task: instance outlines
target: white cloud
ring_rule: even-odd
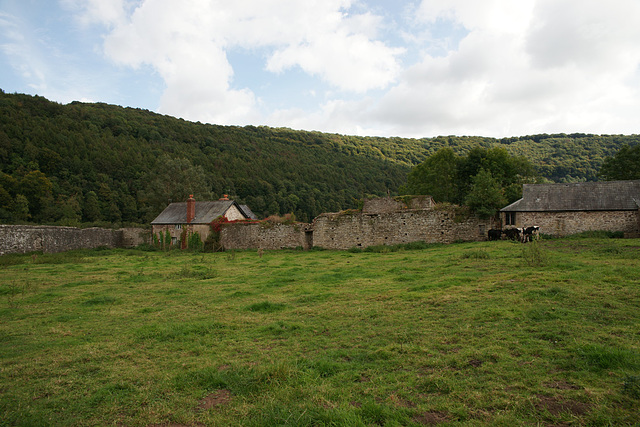
[[[130,1],[122,0],[60,0],[61,5],[67,9],[75,12],[78,19],[82,25],[87,26],[96,23],[112,26],[119,24],[125,19],[126,14],[126,10],[129,6]]]
[[[9,0],[0,17],[0,50],[7,63],[4,80],[22,80],[26,88],[62,102],[87,98],[136,106],[137,98],[148,97],[142,103],[161,112],[189,119],[221,124],[261,124],[346,133],[411,136],[432,136],[442,134],[464,134],[503,136],[558,132],[639,133],[640,89],[640,4],[637,0],[425,0],[401,4],[368,0],[189,0],[62,0],[47,4],[53,12],[27,13],[30,8],[17,0]],[[240,64],[251,64],[252,69],[233,70]],[[92,57],[98,42],[101,58]],[[129,88],[129,81],[136,81],[136,88]]]
[[[551,0],[524,1],[496,0],[479,2],[472,0],[423,0],[417,15],[424,23],[450,18],[470,31],[456,48],[442,57],[425,56],[421,62],[410,67],[399,78],[400,82],[388,91],[368,113],[369,124],[383,124],[389,135],[396,132],[413,135],[464,134],[503,136],[534,133],[584,131],[597,133],[638,132],[637,124],[630,117],[640,114],[638,86],[640,59],[640,4],[631,0],[615,0],[605,4],[599,1]]]
[[[114,27],[105,38],[104,51],[116,63],[136,68],[146,64],[152,66],[163,78],[166,89],[161,101],[160,111],[191,119],[221,123],[250,123],[258,119],[258,105],[260,101],[249,88],[233,89],[234,71],[225,55],[232,48],[262,49],[269,53],[264,66],[270,72],[283,73],[295,66],[343,91],[361,92],[388,87],[401,71],[397,56],[402,52],[372,38],[380,19],[370,14],[349,15],[351,0],[313,0],[302,2],[295,0],[247,1],[203,0],[185,3],[168,0],[143,0],[123,19],[122,14],[127,8],[122,0],[96,1],[87,4],[83,17],[97,17],[103,9],[108,11],[104,23]]]
[[[637,65],[640,36],[640,28],[638,24],[640,16],[640,3],[635,0],[615,0],[605,4],[597,0],[539,0],[536,5],[532,27],[527,40],[527,52],[531,55],[534,65],[542,68],[561,67],[572,64],[582,67],[586,67],[590,70],[607,72],[620,66],[625,67]]]

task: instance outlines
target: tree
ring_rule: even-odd
[[[80,204],[76,195],[73,195],[67,198],[60,197],[57,203],[59,212],[61,216],[61,221],[66,225],[76,225],[80,222],[81,218],[81,214],[82,210]]]
[[[52,192],[52,184],[44,174],[38,170],[35,170],[27,173],[21,180],[19,185],[21,193],[26,197],[29,203],[29,209],[32,216],[37,216],[40,212],[44,205],[43,200],[46,199],[50,203]]]
[[[194,166],[191,161],[185,158],[173,158],[168,155],[163,155],[158,158],[154,168],[146,175],[146,190],[144,194],[145,200],[152,208],[151,214],[152,218],[165,208],[169,200],[176,202],[185,201],[190,195],[194,195],[197,200],[206,200],[211,198],[211,194],[209,181],[205,172],[201,166]]]
[[[476,213],[482,218],[488,218],[494,215],[498,210],[506,205],[506,200],[503,194],[502,189],[498,181],[494,179],[492,173],[482,168],[473,179],[471,189],[465,199],[465,203],[470,207],[472,211]]]
[[[628,145],[623,145],[619,151],[612,157],[606,157],[604,160],[599,172],[599,177],[606,181],[617,180],[631,180],[640,179],[640,145],[636,145],[632,147]]]
[[[0,184],[0,208],[9,209],[11,206],[13,201],[11,196],[9,192]]]
[[[87,221],[92,222],[100,221],[102,218],[100,207],[97,195],[94,191],[89,191],[86,195],[83,212],[84,217]]]
[[[463,201],[471,189],[474,179],[481,169],[488,171],[501,187],[505,188],[515,184],[519,187],[524,183],[530,183],[536,175],[534,166],[525,158],[521,156],[511,156],[503,147],[495,147],[488,149],[477,146],[471,149],[466,156],[461,158],[458,170],[458,183],[460,194],[460,199]],[[510,191],[509,194],[517,195],[519,192]],[[512,200],[507,200],[510,202],[517,200],[520,196]]]
[[[529,161],[521,156],[511,156],[504,148],[496,147],[489,149],[477,146],[469,150],[466,156],[456,156],[452,148],[442,148],[428,158],[409,173],[407,185],[400,189],[403,194],[425,194],[433,196],[436,202],[466,203],[468,196],[473,188],[475,179],[482,170],[489,173],[500,189],[501,193],[508,203],[516,201],[521,195],[522,184],[532,182],[536,176],[535,170]]]
[[[17,194],[15,198],[13,205],[13,211],[17,219],[23,221],[27,221],[31,216],[29,213],[29,202],[26,196],[21,194]]]
[[[455,202],[457,197],[458,190],[456,181],[459,159],[451,148],[446,147],[439,150],[413,169],[408,176],[407,185],[400,190],[405,194],[418,195],[431,195],[436,202]]]

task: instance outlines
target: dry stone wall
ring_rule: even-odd
[[[99,247],[116,247],[135,246],[145,242],[145,231],[141,229],[126,229],[114,230],[98,228],[81,229],[72,227],[38,226],[10,225],[0,225],[0,255],[13,253],[42,252],[60,252],[77,249],[89,249]]]
[[[435,204],[431,196],[409,196],[407,197],[387,197],[370,199],[366,199],[363,204],[362,213],[368,214],[387,213],[397,212],[409,209],[431,209]]]
[[[222,227],[220,235],[220,243],[226,250],[243,249],[265,249],[270,250],[275,249],[296,248],[301,247],[308,250],[312,246],[311,237],[308,224],[276,224],[266,222],[262,223],[236,223],[226,224]]]
[[[313,245],[329,249],[348,249],[354,247],[365,247],[379,245],[391,245],[421,241],[429,243],[451,243],[455,241],[475,241],[486,240],[487,230],[494,226],[493,220],[482,220],[474,216],[467,216],[461,217],[454,209],[438,210],[407,210],[400,212],[391,212],[371,214],[357,212],[349,212],[329,214],[322,214],[314,220],[313,229]]]
[[[307,249],[314,247],[343,250],[355,247],[363,247],[382,245],[391,245],[421,241],[432,243],[450,243],[456,241],[477,241],[486,240],[487,231],[496,226],[493,220],[482,220],[475,216],[469,214],[463,209],[454,206],[434,209],[433,199],[427,196],[404,200],[390,197],[365,201],[362,211],[350,210],[337,213],[326,213],[319,216],[310,224],[235,223],[223,225],[220,241],[225,249],[276,249],[301,247]]]

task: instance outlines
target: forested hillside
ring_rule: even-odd
[[[101,223],[148,223],[171,201],[182,201],[191,193],[199,200],[219,197],[224,193],[249,206],[260,216],[294,212],[298,219],[308,221],[320,213],[355,207],[358,199],[370,195],[394,194],[405,183],[410,169],[440,148],[449,146],[461,154],[478,145],[483,147],[504,146],[512,155],[524,155],[537,167],[540,174],[552,180],[595,180],[604,156],[612,156],[623,144],[638,145],[640,136],[540,135],[498,140],[480,137],[443,137],[419,139],[358,137],[277,128],[221,126],[193,123],[143,110],[100,104],[75,103],[62,105],[38,97],[0,92],[0,223],[25,222],[75,224],[82,222]]]

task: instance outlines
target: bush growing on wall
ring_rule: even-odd
[[[203,250],[204,248],[204,244],[202,241],[200,234],[197,232],[193,232],[188,236],[187,247],[189,251],[195,252],[199,252]]]

